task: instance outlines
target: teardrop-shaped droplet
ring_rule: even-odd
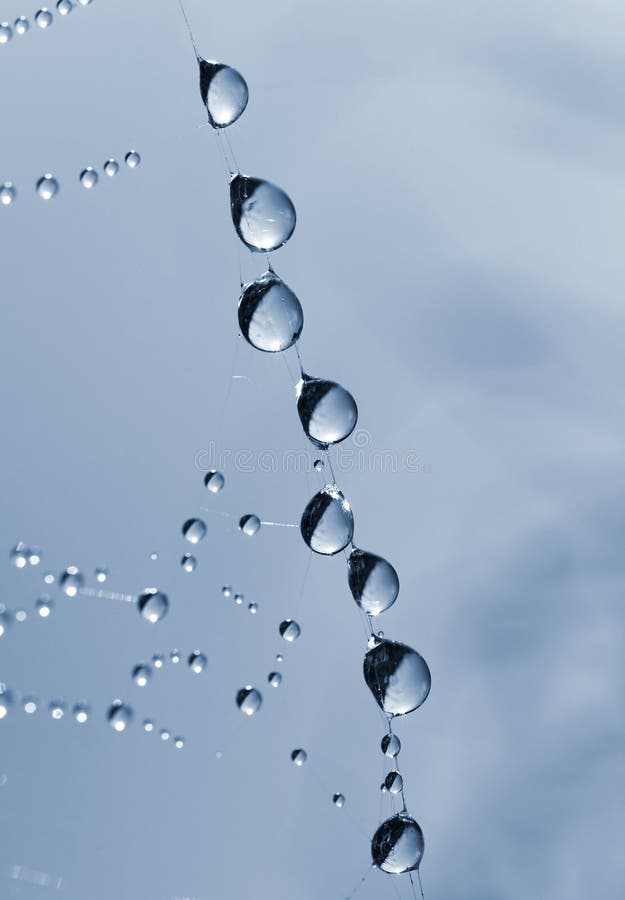
[[[301,632],[299,624],[293,620],[289,619],[285,619],[279,626],[279,634],[288,642],[293,642],[298,638]]]
[[[324,555],[333,555],[344,549],[352,541],[354,526],[353,515],[349,504],[341,492],[333,485],[326,485],[323,490],[314,495],[305,509],[301,519],[300,527],[303,540],[314,552]]]
[[[20,16],[15,20],[14,25],[14,29],[17,35],[22,35],[28,32],[30,27],[30,24],[28,20],[25,16]]]
[[[318,472],[322,472],[325,468],[325,464],[324,460],[320,459],[316,459],[313,464],[314,470]]]
[[[35,15],[35,21],[38,26],[42,29],[49,27],[52,23],[53,19],[52,13],[46,8],[40,8]]]
[[[148,685],[151,680],[152,674],[151,668],[146,664],[142,663],[135,666],[132,672],[132,678],[136,685],[140,687],[144,687]]]
[[[390,733],[385,735],[384,735],[381,741],[381,748],[383,753],[390,758],[396,758],[401,750],[401,743],[399,738],[394,734]]]
[[[197,559],[193,555],[189,553],[185,553],[181,559],[181,566],[185,572],[191,573],[196,570],[197,564]]]
[[[423,834],[417,822],[405,813],[401,813],[391,817],[382,823],[374,834],[371,845],[371,849],[373,864],[385,872],[393,874],[400,874],[418,869],[424,852],[424,843]]]
[[[206,533],[206,526],[202,519],[197,518],[186,520],[182,527],[182,535],[189,543],[196,544],[203,539]]]
[[[431,675],[426,662],[416,651],[404,644],[384,638],[376,637],[371,648],[365,653],[363,669],[366,683],[381,709],[389,716],[404,715],[418,708],[428,696],[431,685]]]
[[[241,532],[248,536],[253,536],[259,531],[261,524],[259,517],[253,514],[246,514],[239,520],[239,528]]]
[[[12,182],[6,180],[0,187],[0,203],[6,206],[10,205],[17,199],[17,190]]]
[[[169,606],[168,596],[155,588],[146,588],[143,593],[139,596],[137,603],[140,614],[148,621],[153,624],[158,623],[167,613]]]
[[[59,188],[58,181],[49,173],[47,173],[39,179],[36,184],[36,190],[39,197],[45,201],[48,201],[54,198],[58,192]]]
[[[98,183],[98,175],[92,166],[88,166],[80,173],[80,182],[84,188],[90,190]]]
[[[296,388],[298,412],[304,431],[311,442],[317,446],[325,449],[330,445],[343,441],[351,434],[357,423],[358,411],[356,403],[352,395],[338,383],[324,379],[303,375]]]
[[[346,800],[344,795],[340,793],[335,793],[333,796],[333,801],[334,805],[338,808],[342,808],[345,804]]]
[[[204,485],[211,493],[217,493],[221,491],[225,483],[225,478],[221,472],[215,470],[211,470],[204,476]]]
[[[259,691],[248,685],[238,691],[236,698],[237,707],[247,716],[251,716],[259,710],[262,704],[262,696]]]
[[[230,184],[231,212],[234,225],[240,239],[251,250],[261,252],[273,251],[286,244],[295,229],[296,213],[293,204],[288,196],[283,190],[269,182],[253,177],[238,174],[232,177]]]
[[[254,281],[247,284],[243,288],[238,307],[238,317],[240,329],[243,336],[253,347],[265,352],[278,352],[289,348],[298,340],[303,327],[303,313],[301,305],[297,297],[275,272],[268,270]]]
[[[110,177],[114,177],[118,173],[119,169],[119,165],[115,159],[109,158],[103,166],[103,170],[106,175]]]
[[[188,659],[188,665],[192,672],[196,674],[201,674],[205,669],[207,665],[207,658],[203,653],[198,650],[194,650],[190,655]]]
[[[368,616],[375,616],[391,607],[397,598],[399,590],[399,579],[393,566],[382,558],[372,553],[355,548],[351,553],[348,562],[348,583],[355,601]]]
[[[133,712],[130,706],[119,700],[115,700],[107,712],[107,720],[110,726],[116,731],[121,733],[125,730],[131,722],[133,717]]]
[[[277,688],[281,684],[282,678],[281,673],[277,672],[271,672],[268,677],[268,682],[272,687]]]
[[[303,766],[306,762],[308,758],[307,752],[304,749],[300,748],[298,749],[294,749],[291,753],[291,759],[294,764],[299,767]]]
[[[390,771],[387,775],[384,782],[386,788],[391,794],[396,795],[400,793],[403,789],[403,779],[400,773],[396,771]]]
[[[59,584],[63,592],[68,596],[72,598],[76,596],[84,584],[84,577],[77,567],[73,566],[69,566],[62,574],[59,580]]]
[[[230,66],[198,58],[200,81],[200,89],[202,100],[207,110],[209,123],[216,129],[224,128],[235,122],[245,110],[249,96],[247,84],[239,72]]]

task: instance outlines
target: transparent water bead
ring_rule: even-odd
[[[207,663],[207,656],[198,650],[194,650],[190,655],[188,659],[188,665],[192,672],[196,674],[201,674],[206,669]]]
[[[22,15],[15,20],[14,25],[14,29],[17,35],[22,35],[28,32],[30,28],[30,24],[27,18]]]
[[[320,459],[316,459],[318,460],[315,460],[313,466],[315,471],[320,472],[322,472],[325,468],[325,464],[324,460]]]
[[[297,409],[304,432],[314,445],[324,449],[331,445],[345,440],[352,432],[358,422],[358,409],[353,396],[339,384],[335,382],[304,374],[296,387]]]
[[[196,518],[186,520],[182,527],[182,534],[185,539],[192,544],[196,544],[204,538],[206,534],[206,526],[203,520]]]
[[[0,608],[0,638],[4,636],[7,632],[11,624],[11,619],[8,613],[4,608]]]
[[[235,593],[234,596],[234,601],[236,605],[242,605],[244,597],[245,596],[241,593]]]
[[[294,749],[291,753],[291,759],[294,764],[299,767],[303,766],[306,762],[308,758],[307,752],[304,749],[300,748],[298,749]]]
[[[78,0],[79,4],[84,7],[88,6],[89,5],[94,1],[92,0]]]
[[[277,672],[271,672],[268,677],[268,682],[272,687],[276,688],[280,685],[282,681],[282,677],[281,673]]]
[[[92,189],[98,182],[99,178],[98,174],[93,167],[89,166],[80,173],[80,182],[85,189]]]
[[[181,661],[180,651],[174,649],[170,653],[170,660],[172,664],[177,664]]]
[[[185,745],[185,741],[183,737],[179,736],[178,736],[174,738],[174,745],[176,749],[183,749]]]
[[[245,514],[239,521],[239,528],[243,534],[252,537],[261,529],[261,522],[258,516],[251,514]]]
[[[31,566],[36,566],[40,564],[41,558],[41,552],[39,548],[34,547],[29,550],[28,556],[28,561]]]
[[[130,706],[126,704],[121,700],[115,700],[109,709],[107,715],[107,720],[110,726],[116,731],[121,733],[125,730],[131,722],[133,717],[133,712]]]
[[[29,715],[33,714],[37,711],[38,707],[38,702],[36,698],[31,696],[23,697],[22,707],[25,713]]]
[[[290,619],[286,619],[279,625],[279,634],[288,642],[293,642],[298,638],[301,632],[300,627],[296,621]]]
[[[15,612],[15,619],[18,623],[22,623],[26,621],[27,617],[27,613],[24,609],[20,609]]]
[[[35,15],[35,21],[38,27],[44,29],[48,27],[52,24],[53,18],[52,13],[48,9],[44,7],[37,11]]]
[[[371,845],[372,863],[386,873],[401,874],[418,869],[424,852],[424,841],[421,829],[414,819],[404,813],[400,813],[391,817],[382,823],[374,834]]]
[[[128,168],[134,169],[139,165],[141,161],[141,157],[139,153],[135,150],[131,150],[125,154],[125,163]]]
[[[150,733],[154,731],[155,726],[154,722],[150,719],[145,719],[143,722],[143,729],[146,733]]]
[[[247,84],[239,72],[232,67],[198,57],[201,97],[208,114],[208,120],[212,127],[218,129],[227,127],[236,121],[246,108],[249,95]]]
[[[72,714],[75,721],[79,724],[85,724],[88,720],[90,716],[90,708],[85,702],[78,702],[73,707]]]
[[[344,795],[340,793],[335,793],[333,796],[333,803],[337,808],[341,808],[345,805],[346,799]]]
[[[222,588],[222,593],[224,597],[229,598],[232,594],[232,590],[231,586],[225,584]]]
[[[135,684],[140,687],[144,687],[148,685],[152,677],[152,671],[149,665],[142,663],[134,666],[132,673],[132,678]]]
[[[381,749],[384,754],[385,755],[390,758],[396,758],[401,750],[401,743],[399,738],[394,734],[390,733],[383,736],[381,743]]]
[[[14,700],[13,693],[3,685],[0,688],[0,720],[4,719],[10,712],[14,705]]]
[[[288,195],[278,187],[262,179],[236,174],[231,178],[230,189],[231,213],[235,229],[242,242],[252,251],[265,252],[275,251],[286,243],[295,230],[296,218],[295,209]]]
[[[377,637],[372,639],[372,645],[365,655],[363,667],[365,681],[381,709],[389,716],[404,715],[418,708],[427,698],[431,685],[431,675],[426,662],[416,651],[404,644],[384,638]]]
[[[109,573],[107,568],[101,567],[97,567],[94,571],[95,578],[98,583],[106,583],[107,579]]]
[[[299,339],[303,326],[303,310],[297,297],[275,272],[268,270],[255,280],[245,285],[239,300],[238,311],[239,327],[244,338],[255,348],[265,352],[278,352],[288,349]]]
[[[54,583],[55,581],[55,577],[53,573],[51,572],[45,572],[43,578],[44,582],[46,585],[50,585]]]
[[[59,185],[57,181],[50,173],[46,173],[36,182],[36,190],[39,197],[45,201],[49,201],[55,197],[59,189]]]
[[[103,170],[106,175],[110,177],[114,177],[119,170],[119,165],[115,159],[109,158],[103,166]]]
[[[17,190],[11,181],[6,181],[0,187],[0,203],[6,206],[10,205],[17,199]]]
[[[162,741],[167,741],[171,738],[171,733],[169,729],[165,728],[163,728],[162,730],[161,728],[159,735]]]
[[[225,482],[225,478],[222,473],[216,470],[211,470],[204,476],[204,485],[211,493],[218,493],[223,489]]]
[[[384,784],[386,788],[391,794],[396,795],[401,793],[403,789],[403,779],[400,773],[396,771],[392,771],[387,774]]]
[[[13,30],[7,21],[0,23],[0,44],[4,44],[9,42],[13,35]]]
[[[248,610],[250,614],[255,615],[257,613],[258,609],[258,604],[253,601],[248,604]]]
[[[82,574],[76,566],[69,566],[61,575],[59,579],[59,585],[61,589],[67,596],[72,598],[76,596],[80,590],[84,585],[84,578]]]
[[[193,555],[189,553],[185,553],[181,559],[181,565],[184,571],[190,573],[196,570],[197,564],[197,559]]]
[[[301,519],[300,528],[302,537],[306,544],[315,552],[322,555],[333,555],[343,550],[352,541],[354,526],[353,515],[349,504],[341,492],[333,485],[326,485],[323,489],[312,497],[305,509]]]
[[[60,720],[64,717],[66,709],[66,703],[61,699],[55,699],[50,702],[49,707],[49,711],[51,716],[53,720]]]
[[[18,542],[10,553],[10,561],[18,569],[24,568],[27,564],[30,551],[22,542]]]
[[[57,12],[61,15],[65,16],[69,14],[73,9],[73,3],[69,0],[58,0],[56,6]]]
[[[370,616],[376,616],[391,607],[397,598],[399,590],[399,579],[396,571],[393,566],[384,559],[372,553],[355,548],[351,553],[348,560],[348,583],[354,599],[361,609]]]
[[[247,716],[251,716],[259,710],[262,704],[262,696],[258,690],[249,685],[239,690],[236,696],[236,702],[239,709]]]
[[[163,667],[164,663],[164,658],[162,654],[154,654],[152,657],[152,664],[155,669],[159,669]]]
[[[156,625],[166,614],[169,607],[169,601],[167,595],[155,588],[146,588],[143,593],[139,596],[137,603],[141,616],[151,623]]]
[[[277,653],[275,658],[278,663],[282,663],[283,661],[283,655],[279,653]]]

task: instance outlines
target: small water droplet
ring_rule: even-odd
[[[150,733],[153,731],[155,726],[153,721],[150,719],[145,719],[143,722],[143,729],[146,733]]]
[[[287,242],[293,233],[296,222],[296,212],[291,200],[283,190],[267,181],[238,174],[232,177],[230,184],[230,194],[232,218],[237,233],[242,242],[251,250],[261,252],[268,252],[276,250]]]
[[[156,552],[151,552],[149,556],[150,561],[154,561],[158,560],[158,553]]]
[[[301,630],[299,624],[293,620],[289,619],[285,619],[279,626],[279,634],[288,642],[293,642],[300,636]]]
[[[231,586],[225,584],[222,588],[222,593],[224,597],[228,598],[231,596],[232,590]]]
[[[59,188],[58,182],[50,173],[46,173],[36,182],[36,190],[40,198],[46,201],[48,201],[54,198],[58,192]]]
[[[37,710],[38,706],[38,702],[36,698],[31,696],[23,698],[22,704],[24,712],[30,715],[34,714]]]
[[[276,688],[280,685],[282,681],[282,677],[281,673],[277,672],[271,672],[268,677],[268,682],[272,687]]]
[[[303,375],[296,388],[298,414],[306,435],[315,446],[326,449],[329,445],[343,441],[353,432],[358,420],[358,411],[356,403],[352,395],[338,383],[324,379]]]
[[[48,9],[44,7],[37,11],[35,15],[35,21],[38,26],[42,29],[49,27],[52,23],[53,19],[52,13]]]
[[[185,553],[181,559],[181,565],[184,570],[189,573],[193,572],[197,566],[197,559],[193,555],[189,553]]]
[[[80,173],[80,182],[85,189],[92,189],[98,182],[99,178],[98,174],[93,167],[89,166]]]
[[[11,624],[11,620],[9,614],[3,607],[0,611],[0,637],[4,636],[9,628]]]
[[[37,612],[41,618],[48,618],[53,610],[54,606],[54,601],[47,595],[42,595],[37,599],[35,606]]]
[[[216,470],[211,470],[204,476],[204,485],[211,493],[218,493],[223,489],[225,482],[225,478],[223,474]]]
[[[197,649],[190,654],[188,660],[188,664],[192,672],[196,674],[201,674],[205,669],[207,665],[207,659],[205,655]]]
[[[22,35],[29,31],[30,27],[30,24],[27,18],[22,15],[15,20],[14,25],[15,32],[19,35]]]
[[[180,655],[180,651],[179,651],[175,649],[170,652],[170,660],[172,664],[178,664],[180,661],[181,657]]]
[[[159,669],[163,667],[164,663],[164,658],[162,654],[154,654],[152,658],[152,664],[155,669]]]
[[[259,710],[262,704],[262,696],[259,691],[249,685],[239,690],[236,696],[236,702],[239,709],[247,716],[251,716]]]
[[[255,602],[250,602],[248,605],[248,609],[251,614],[256,614],[258,610],[258,604]]]
[[[64,701],[60,699],[55,699],[50,702],[49,707],[49,711],[52,719],[56,720],[60,720],[64,717],[66,709],[66,705]]]
[[[48,571],[44,574],[43,579],[45,584],[50,585],[54,583],[55,581],[55,577],[53,573]]]
[[[59,585],[61,589],[67,596],[72,598],[76,596],[84,584],[84,578],[82,574],[76,566],[69,566],[61,575],[59,579]]]
[[[269,270],[243,287],[238,306],[238,319],[242,335],[253,347],[265,352],[280,352],[292,346],[300,336],[303,326],[303,313],[301,305],[297,297],[275,272]]]
[[[299,767],[303,766],[306,762],[308,758],[307,752],[303,749],[299,748],[300,749],[294,749],[291,753],[291,759],[294,764]]]
[[[106,582],[109,573],[107,568],[101,567],[97,567],[94,571],[95,577],[97,582],[102,583]]]
[[[11,181],[4,182],[0,188],[0,203],[6,206],[10,205],[17,199],[17,190]]]
[[[302,537],[306,544],[315,552],[322,555],[333,555],[343,550],[352,541],[354,526],[353,514],[349,504],[342,493],[334,485],[326,485],[323,490],[319,492],[312,497],[302,515],[300,527]]]
[[[167,741],[171,738],[171,733],[169,729],[165,728],[163,728],[162,730],[161,728],[159,735],[161,740],[163,741]]]
[[[111,177],[115,176],[119,170],[119,165],[115,159],[111,158],[104,163],[103,168],[104,173],[108,176]]]
[[[404,813],[400,813],[383,822],[376,831],[372,839],[371,848],[373,864],[385,872],[393,874],[400,874],[418,869],[423,855],[424,847],[423,833],[414,819]]]
[[[284,662],[283,661],[283,655],[279,653],[277,654],[276,655],[276,661],[280,663]]]
[[[26,621],[27,617],[27,613],[24,609],[20,609],[15,612],[15,618],[18,623],[21,623]]]
[[[158,623],[167,613],[169,606],[169,601],[167,595],[155,588],[146,588],[137,600],[138,609],[143,618],[153,624]]]
[[[133,712],[130,706],[118,699],[113,702],[108,711],[107,716],[107,720],[109,724],[115,731],[120,733],[126,730],[133,718]]]
[[[399,738],[394,734],[390,733],[385,735],[384,735],[381,741],[381,748],[383,753],[390,758],[396,758],[401,750],[401,743]]]
[[[22,542],[18,542],[11,551],[10,555],[10,559],[13,565],[17,568],[24,568],[27,564],[29,552],[30,552]]]
[[[314,467],[315,471],[320,472],[322,472],[325,468],[325,464],[324,460],[320,459],[316,459],[314,462]]]
[[[396,771],[390,771],[385,778],[384,784],[389,793],[396,795],[401,793],[403,789],[403,779],[400,773]]]
[[[340,793],[335,793],[333,796],[333,801],[334,805],[338,808],[342,808],[345,804],[346,800],[344,795]]]
[[[180,749],[184,748],[185,744],[185,741],[183,737],[179,736],[178,736],[174,738],[174,745],[176,749]]]
[[[239,521],[239,528],[241,532],[250,537],[256,534],[259,530],[261,526],[261,521],[255,514],[245,514]]]
[[[14,699],[13,694],[9,689],[8,691],[3,683],[0,687],[0,720],[4,719],[8,714],[14,705]]]
[[[152,674],[151,667],[144,663],[134,666],[132,673],[132,678],[136,685],[140,687],[144,687],[148,685],[151,680]]]
[[[40,564],[41,558],[41,552],[39,548],[34,547],[30,549],[28,556],[28,561],[31,566],[36,566]]]
[[[237,120],[246,108],[249,96],[247,84],[239,72],[230,66],[198,58],[200,81],[200,89],[202,100],[207,110],[209,123],[216,129],[227,127]]]
[[[182,527],[182,535],[187,541],[195,545],[205,537],[206,533],[206,526],[203,520],[197,518],[193,518],[185,521]]]
[[[125,162],[128,167],[132,169],[136,168],[140,164],[141,160],[140,154],[136,150],[132,150],[127,152],[125,156]]]
[[[242,605],[244,597],[244,595],[240,593],[235,593],[234,598],[235,604],[238,605]]]
[[[73,9],[73,3],[69,0],[58,0],[56,6],[57,12],[61,15],[65,16],[69,14]]]
[[[85,702],[78,702],[73,707],[72,713],[75,721],[79,724],[85,724],[88,720],[90,716],[90,707]]]

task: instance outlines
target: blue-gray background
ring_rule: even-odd
[[[384,2],[187,2],[201,53],[238,66],[250,84],[250,107],[231,133],[243,171],[277,181],[290,192],[300,217],[294,238],[274,264],[303,301],[306,319],[301,348],[309,371],[341,381],[356,395],[370,450],[416,451],[418,471],[343,473],[339,479],[356,512],[356,542],[393,560],[403,581],[399,600],[379,626],[423,652],[433,670],[433,692],[422,709],[398,725],[409,806],[427,835],[423,874],[426,897],[453,900],[612,900],[623,892],[623,454],[624,8],[617,0]],[[300,598],[308,554],[295,529],[265,528],[251,541],[211,511],[195,574],[180,572],[180,522],[203,507],[295,523],[319,476],[227,470],[227,490],[208,496],[194,461],[201,448],[305,449],[283,361],[236,346],[237,259],[220,156],[203,116],[191,47],[176,2],[97,0],[0,48],[2,91],[0,178],[17,182],[20,200],[0,213],[3,294],[0,357],[2,400],[1,544],[7,551],[19,539],[44,549],[39,569],[1,568],[2,602],[31,610],[45,569],[110,567],[110,589],[133,592],[155,582],[172,596],[172,612],[159,626],[149,627],[129,604],[60,597],[49,621],[31,618],[2,639],[0,678],[17,692],[91,700],[95,717],[87,727],[16,712],[0,724],[1,897],[39,898],[47,889],[10,878],[16,865],[63,880],[47,892],[73,900],[135,900],[344,897],[368,867],[368,840],[379,819],[382,722],[362,680],[363,630],[345,583],[344,560],[315,558]],[[134,727],[120,736],[105,725],[102,712],[116,695],[188,738],[183,753]],[[129,682],[132,663],[157,651],[206,651],[211,665],[201,678],[169,666],[143,692]],[[132,148],[142,152],[143,163],[88,192],[77,184],[78,171]],[[276,624],[288,614],[299,618],[303,637],[285,650],[284,684],[270,695],[263,683],[281,646]],[[261,713],[243,722],[232,695],[244,683],[259,684],[267,697]],[[45,170],[63,185],[54,203],[41,203],[31,186]],[[396,896],[390,878],[373,871],[358,899]],[[260,604],[256,618],[220,596],[226,581]],[[0,19],[34,12],[15,0],[3,0]],[[295,770],[288,755],[298,745],[310,751],[309,766]],[[330,804],[335,789],[348,796],[343,811]],[[231,373],[238,377],[221,415]],[[248,276],[262,263],[244,258]]]

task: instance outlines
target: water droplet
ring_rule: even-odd
[[[49,27],[52,23],[53,19],[52,15],[48,9],[44,7],[39,10],[35,15],[35,21],[38,26],[42,29]]]
[[[240,593],[235,593],[234,598],[235,604],[238,605],[242,605],[244,597],[244,595]]]
[[[307,760],[308,756],[306,751],[300,748],[298,749],[294,749],[291,753],[291,759],[294,764],[299,767],[303,766]]]
[[[170,729],[164,728],[160,731],[160,735],[161,740],[166,741],[170,740],[171,734]]]
[[[48,571],[44,574],[43,579],[45,584],[50,585],[54,583],[55,581],[55,577],[53,573]]]
[[[143,722],[143,730],[147,733],[151,733],[154,729],[155,726],[153,721],[149,719],[145,719]]]
[[[211,493],[217,493],[221,491],[225,483],[225,478],[222,473],[216,470],[211,470],[204,476],[204,485]]]
[[[295,228],[296,220],[295,209],[290,199],[284,191],[269,182],[260,179],[237,174],[230,181],[230,195],[232,219],[239,238],[252,251],[267,252],[275,250],[287,243]]]
[[[36,190],[40,198],[46,201],[53,199],[59,190],[59,185],[57,181],[50,173],[46,173],[36,182]]]
[[[88,720],[90,716],[90,706],[84,702],[78,702],[73,707],[72,712],[74,720],[79,724],[85,724]]]
[[[321,448],[343,441],[351,434],[357,423],[358,411],[356,403],[352,395],[338,383],[304,374],[296,387],[298,413],[305,433],[311,442]]]
[[[294,620],[286,619],[279,625],[279,634],[288,642],[293,642],[298,638],[301,632],[300,626]]]
[[[121,733],[125,730],[131,722],[133,717],[133,712],[130,706],[119,700],[115,700],[109,709],[107,715],[107,720],[110,726],[116,731]]]
[[[142,663],[134,666],[132,673],[132,678],[136,685],[140,687],[144,687],[148,685],[151,680],[152,674],[151,668],[146,664]]]
[[[261,526],[261,521],[255,514],[245,514],[239,521],[239,528],[246,536],[253,536],[258,532]]]
[[[262,704],[262,696],[259,691],[248,685],[238,691],[236,698],[237,705],[242,712],[248,716],[251,716],[259,710]]]
[[[0,201],[4,206],[10,205],[14,202],[17,196],[17,190],[11,181],[5,181],[0,188]]]
[[[66,709],[66,705],[64,701],[60,699],[55,699],[50,702],[49,706],[49,710],[51,717],[55,720],[60,720],[64,717]]]
[[[397,757],[401,749],[401,743],[399,738],[394,734],[391,733],[384,735],[381,741],[381,747],[382,751],[387,757],[392,758]]]
[[[30,549],[28,556],[28,561],[31,566],[36,566],[40,564],[41,558],[41,552],[39,548],[34,547]]]
[[[324,555],[333,555],[341,551],[349,544],[353,537],[354,523],[353,515],[349,504],[341,492],[333,485],[326,485],[324,489],[313,496],[303,513],[300,525],[301,533],[304,541],[314,552]]]
[[[375,616],[391,607],[397,598],[399,590],[399,581],[397,573],[392,565],[382,558],[372,553],[355,548],[351,553],[348,560],[348,583],[354,599],[361,609],[370,616]]]
[[[282,681],[282,677],[281,673],[277,672],[271,672],[268,677],[268,682],[272,687],[276,688],[280,685]]]
[[[106,582],[109,573],[107,568],[101,567],[97,567],[94,571],[95,577],[97,582],[102,583]]]
[[[13,33],[12,29],[8,22],[2,22],[0,25],[0,44],[4,44],[9,42],[11,40]]]
[[[30,715],[34,714],[37,710],[38,706],[38,702],[36,698],[31,696],[23,697],[22,706],[25,713]]]
[[[238,71],[226,65],[198,58],[200,81],[200,89],[202,100],[207,110],[209,123],[215,128],[223,128],[229,126],[238,119],[245,109],[248,101],[248,88],[244,79]]]
[[[279,653],[277,654],[276,655],[276,661],[280,663],[284,662],[283,661],[283,655]]]
[[[404,813],[393,816],[381,824],[374,834],[371,845],[371,849],[373,864],[389,874],[400,874],[418,869],[424,852],[424,841],[421,829],[414,819]]]
[[[0,637],[4,636],[11,624],[11,620],[9,614],[4,609],[0,609]]]
[[[149,556],[150,561],[154,561],[158,560],[158,553],[155,552],[151,552]]]
[[[258,604],[255,602],[250,602],[248,605],[248,611],[252,614],[256,614],[258,610]]]
[[[136,150],[132,150],[127,152],[125,156],[125,162],[128,167],[132,169],[136,168],[140,164],[141,160],[140,154]]]
[[[185,741],[183,737],[178,736],[174,738],[174,745],[176,749],[180,749],[184,748],[185,744]]]
[[[396,771],[390,771],[385,778],[384,784],[389,793],[396,795],[401,793],[403,789],[403,779],[400,773]]]
[[[143,593],[139,596],[137,603],[140,614],[148,621],[153,624],[159,622],[166,614],[169,607],[169,601],[167,595],[155,588],[146,588]]]
[[[204,671],[207,665],[207,658],[203,653],[198,650],[194,650],[190,655],[188,659],[188,664],[193,673],[200,674]]]
[[[59,579],[59,584],[62,591],[69,597],[74,598],[82,588],[84,584],[84,578],[82,574],[76,566],[69,566],[61,575]]]
[[[59,14],[65,16],[69,14],[73,9],[73,3],[69,0],[58,0],[56,7]]]
[[[10,559],[13,565],[17,568],[24,568],[27,563],[29,551],[22,542],[18,542],[15,547],[11,550]]]
[[[393,716],[406,714],[418,708],[428,696],[431,685],[431,675],[426,662],[416,651],[404,644],[383,638],[376,638],[374,646],[365,653],[363,668],[366,683],[381,709],[388,715]]]
[[[184,570],[189,573],[193,572],[197,566],[197,560],[193,555],[189,553],[185,553],[181,559],[181,565]]]
[[[14,26],[15,31],[18,35],[22,35],[29,31],[30,24],[27,18],[23,16],[19,16],[15,21]]]
[[[162,654],[154,654],[152,658],[152,664],[155,669],[159,669],[163,667],[164,663],[164,658]]]
[[[224,597],[228,598],[230,597],[232,592],[232,588],[230,586],[226,585],[222,587],[222,593]]]
[[[104,163],[103,167],[103,171],[107,176],[112,177],[116,175],[119,170],[119,165],[115,159],[111,158]]]
[[[20,609],[15,612],[15,618],[18,623],[21,623],[27,620],[27,613],[24,609]]]
[[[315,471],[320,472],[322,472],[325,468],[325,464],[324,460],[320,459],[316,459],[314,462],[314,467]]]
[[[182,525],[182,535],[189,543],[196,544],[204,538],[206,533],[206,526],[202,519],[195,518],[193,519],[189,519]]]
[[[94,1],[92,0],[78,0],[79,4],[84,7],[88,6],[89,5]]]
[[[345,804],[346,800],[344,795],[340,793],[335,793],[333,796],[333,801],[334,805],[338,808],[342,808]]]
[[[93,167],[89,166],[80,173],[80,181],[83,187],[87,189],[92,189],[98,182],[99,178],[98,174]]]
[[[265,352],[278,352],[289,348],[298,340],[303,327],[303,313],[301,305],[297,297],[275,272],[269,270],[250,283],[244,286],[238,305],[238,319],[242,335],[253,347]]]
[[[0,689],[0,720],[4,719],[7,716],[14,705],[14,700],[13,693],[2,686]]]
[[[170,653],[170,660],[172,664],[177,664],[179,663],[181,658],[180,653],[180,651],[176,650],[172,650]]]

